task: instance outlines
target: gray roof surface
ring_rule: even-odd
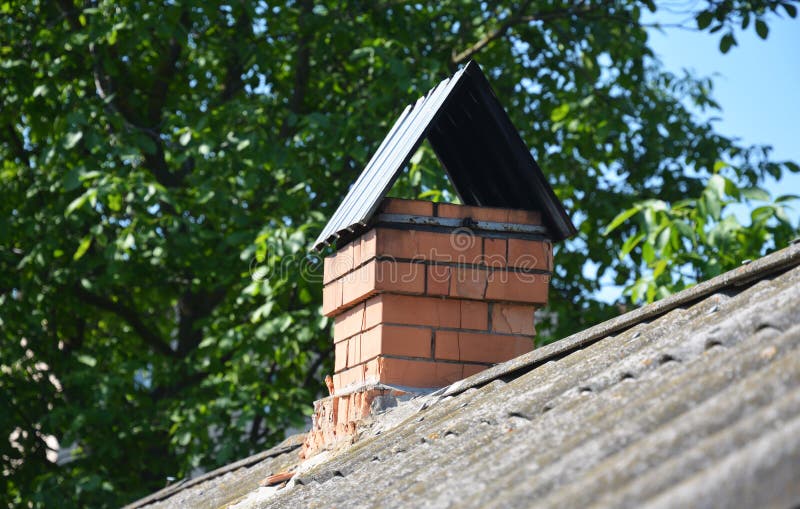
[[[314,465],[300,465],[298,475],[284,488],[260,488],[253,482],[247,495],[235,494],[240,507],[787,507],[800,505],[800,245],[795,245],[685,291],[504,363],[434,394],[410,400],[379,415],[361,430],[359,440],[349,448],[317,457]],[[207,494],[202,483],[160,502],[159,507],[175,507],[178,495],[182,504],[197,506]]]
[[[401,172],[426,137],[444,167],[463,204],[540,211],[553,239],[562,240],[575,234],[576,230],[532,155],[492,90],[488,81],[477,63],[471,61],[451,77],[442,81],[414,104],[405,108],[314,243],[314,249],[320,250],[329,244],[342,245],[362,233]]]

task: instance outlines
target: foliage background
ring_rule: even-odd
[[[666,73],[649,50],[641,12],[660,8],[651,1],[526,1],[498,4],[452,0],[427,4],[398,1],[281,2],[17,1],[0,2],[0,194],[0,465],[2,505],[101,507],[123,504],[163,486],[166,478],[218,466],[276,443],[290,427],[302,426],[332,364],[328,322],[320,316],[320,263],[306,251],[400,110],[470,58],[477,59],[580,230],[578,237],[559,246],[550,307],[559,320],[539,341],[550,341],[617,314],[622,308],[592,299],[603,273],[626,285],[633,305],[660,297],[783,246],[798,233],[783,211],[791,197],[774,199],[757,187],[767,176],[800,169],[795,163],[770,160],[768,147],[742,147],[690,112],[716,110],[709,78]],[[743,29],[767,38],[770,16],[796,16],[795,1],[710,0],[687,10],[693,27],[719,39],[720,51],[728,51]],[[394,193],[442,200],[452,196],[431,151],[423,147]],[[740,224],[727,205],[753,203],[751,221]],[[72,450],[69,463],[54,464],[53,437]],[[587,262],[598,268],[597,275],[585,276]]]

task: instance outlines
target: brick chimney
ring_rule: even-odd
[[[351,435],[357,422],[369,414],[371,404],[376,397],[411,395],[435,390],[479,372],[496,363],[508,360],[534,349],[534,311],[547,302],[550,275],[553,269],[552,245],[537,211],[474,207],[412,200],[384,199],[374,226],[324,260],[323,313],[334,320],[335,361],[331,397],[318,402],[314,430],[317,448]]]
[[[334,245],[337,252],[324,260],[323,313],[334,320],[335,364],[333,378],[326,378],[331,395],[315,402],[314,418],[301,453],[305,457],[354,437],[358,423],[374,411],[394,404],[397,399],[438,389],[534,349],[534,311],[547,302],[549,280],[553,269],[552,242],[570,238],[577,230],[476,63],[471,62],[404,109],[313,245],[317,252]],[[424,139],[428,141],[464,205],[386,198],[387,193]]]

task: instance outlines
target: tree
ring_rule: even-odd
[[[289,426],[301,426],[331,367],[330,327],[320,315],[320,263],[306,251],[401,108],[469,59],[478,58],[502,101],[580,228],[580,236],[558,248],[551,307],[561,318],[550,340],[615,314],[615,307],[591,299],[599,284],[581,271],[588,261],[624,282],[651,269],[615,255],[637,227],[629,221],[600,235],[618,213],[645,199],[671,204],[703,192],[720,160],[732,189],[749,188],[796,165],[772,161],[761,147],[741,147],[692,115],[683,102],[714,109],[708,79],[665,73],[649,50],[640,10],[656,8],[651,1],[520,2],[501,6],[455,0],[424,4],[400,2],[261,2],[31,1],[2,3],[0,187],[0,425],[2,466],[4,504],[100,506],[121,504],[163,486],[167,476],[186,476],[196,467],[212,468],[277,442]],[[761,35],[771,12],[795,15],[793,1],[710,2],[695,13],[700,30],[731,32],[747,18]],[[447,186],[430,151],[422,151],[397,189],[409,196],[447,197]],[[53,438],[74,449],[67,464],[51,463]],[[762,230],[745,227],[742,234],[757,254],[764,251]]]

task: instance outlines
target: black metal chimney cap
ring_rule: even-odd
[[[314,250],[322,250],[326,244],[341,246],[363,232],[404,167],[426,137],[437,155],[461,200],[466,205],[508,208],[540,211],[551,237],[557,241],[572,237],[577,231],[538,165],[491,88],[488,81],[477,63],[470,61],[465,67],[443,81],[414,104],[406,107],[315,242]]]

